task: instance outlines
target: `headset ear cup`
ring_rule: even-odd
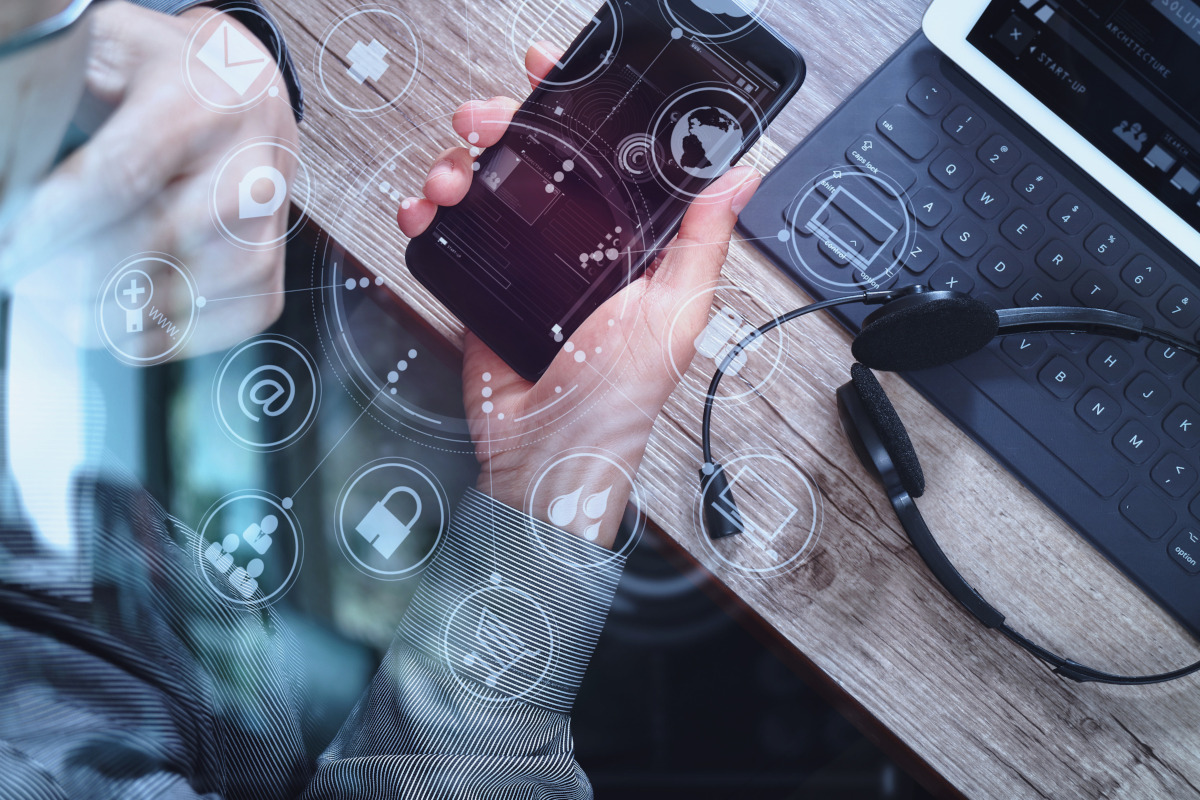
[[[851,383],[842,388],[853,392],[854,398],[842,397],[843,391],[839,390],[844,426],[854,425],[857,429],[853,435],[861,459],[867,455],[886,486],[889,482],[889,476],[878,458],[871,454],[871,444],[876,441],[887,454],[895,477],[906,492],[913,498],[920,497],[926,488],[923,471],[909,436],[893,405],[871,370],[856,362],[851,369]]]

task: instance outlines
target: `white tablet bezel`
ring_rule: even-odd
[[[1059,150],[1184,253],[1194,263],[1200,266],[1200,234],[1179,216],[967,41],[967,37],[991,0],[933,0],[923,19],[923,32],[932,43],[993,95],[1054,145]]]

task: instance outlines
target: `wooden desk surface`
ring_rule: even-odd
[[[695,523],[700,398],[695,392],[678,391],[659,420],[639,478],[650,516],[836,686],[963,794],[970,797],[1179,797],[1200,794],[1200,695],[1197,678],[1151,687],[1078,686],[1055,677],[1008,641],[976,624],[935,584],[903,536],[883,496],[851,454],[837,423],[833,391],[848,378],[848,335],[827,319],[811,319],[788,333],[789,361],[746,403],[721,405],[716,418],[717,451],[773,454],[780,460],[755,465],[788,492],[799,493],[794,466],[809,474],[821,501],[823,528],[807,562],[784,574],[760,579],[728,564],[749,558],[744,542],[724,546],[719,556]],[[438,150],[455,143],[446,115],[467,98],[528,92],[524,71],[510,47],[512,21],[546,17],[556,0],[384,0],[377,7],[399,10],[420,42],[414,53],[402,22],[363,14],[352,23],[364,42],[376,37],[403,61],[419,63],[406,96],[385,113],[367,118],[346,112],[332,98],[350,87],[342,52],[319,57],[325,36],[351,4],[334,0],[269,2],[281,22],[308,94],[302,145],[317,186],[307,209],[314,220],[381,276],[414,310],[452,341],[460,334],[460,324],[409,277],[401,259],[405,242],[390,219],[395,203],[381,193],[373,202],[361,201],[356,183],[383,158],[396,160],[392,181],[404,195],[418,194],[425,170]],[[959,569],[1024,632],[1083,662],[1132,672],[1170,668],[1194,661],[1198,650],[1183,632],[991,459],[896,377],[881,378],[913,436],[931,487],[920,507]],[[806,84],[759,150],[765,167],[775,163],[920,26],[922,0],[773,1],[765,17],[801,49],[810,68]],[[725,274],[731,286],[718,293],[753,320],[805,303],[804,295],[743,242],[736,242]],[[705,382],[712,363],[697,359],[688,378]],[[762,377],[753,361],[744,374],[752,381]],[[558,29],[558,43],[567,43],[574,31]]]

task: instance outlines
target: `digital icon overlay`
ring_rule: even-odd
[[[266,492],[246,491],[231,493],[220,500],[206,513],[197,530],[197,561],[206,584],[224,601],[241,606],[267,606],[282,597],[295,582],[303,560],[303,541],[299,523],[282,502]]]
[[[337,500],[335,527],[340,549],[357,569],[373,577],[389,580],[399,580],[419,574],[435,553],[449,524],[449,502],[441,485],[431,472],[418,463],[404,459],[380,459],[361,468],[347,481]]]
[[[355,116],[368,117],[379,115],[394,107],[407,95],[420,71],[422,45],[416,29],[396,2],[380,2],[357,7],[340,15],[323,33],[317,59],[318,84],[337,109]],[[377,33],[380,29],[388,32],[387,40],[380,40]]]
[[[147,366],[163,362],[179,355],[191,337],[202,300],[197,294],[195,283],[188,269],[174,257],[159,253],[143,253],[130,258],[115,267],[106,279],[97,298],[96,317],[98,332],[104,345],[115,358],[132,366]]]
[[[543,607],[533,596],[514,586],[498,573],[493,573],[488,584],[472,591],[456,606],[447,619],[443,640],[445,655],[456,681],[467,691],[478,699],[490,702],[503,703],[526,696],[543,680],[553,662],[555,643],[554,630]],[[500,694],[483,691],[483,687],[499,690]]]
[[[616,507],[626,508],[624,528],[628,538],[618,539],[609,559],[626,556],[636,546],[644,530],[646,520],[640,491],[635,483],[633,470],[615,455],[599,449],[577,448],[562,453],[544,463],[537,472],[526,495],[525,510],[531,519],[544,519],[556,527],[570,530],[588,541],[597,541],[603,518]],[[530,525],[530,533],[541,547],[559,562],[578,569],[593,569],[597,563],[581,563],[578,556],[545,540],[534,525]],[[582,484],[562,477],[576,475],[598,476],[593,481]]]
[[[677,304],[672,314],[668,336],[675,337],[679,326],[693,326],[695,315],[708,314],[707,324],[694,339],[696,357],[676,363],[676,353],[667,352],[668,366],[683,386],[699,400],[705,400],[713,372],[721,365],[739,343],[757,329],[758,325],[782,313],[753,292],[721,280],[703,286]],[[792,333],[785,327],[751,341],[735,356],[726,368],[726,374],[737,379],[723,382],[719,390],[721,403],[740,402],[756,399],[787,366]]]
[[[280,247],[298,232],[305,219],[303,212],[295,214],[289,225],[279,226],[272,219],[290,202],[301,210],[307,209],[312,193],[312,177],[308,167],[293,143],[270,137],[263,137],[245,142],[231,150],[222,160],[214,174],[210,196],[210,214],[218,231],[227,241],[245,250],[265,250]],[[293,174],[290,181],[285,177],[284,168]]]
[[[906,262],[916,269],[925,269],[934,254],[917,239],[915,220],[910,198],[876,162],[875,134],[860,137],[846,152],[856,165],[830,169],[820,174],[793,199],[785,214],[787,222],[778,235],[779,240],[786,243],[795,266],[823,285],[849,292],[884,290],[897,280]]]
[[[213,388],[214,413],[222,429],[234,442],[252,451],[267,452],[282,449],[301,439],[315,421],[321,400],[321,380],[315,361],[303,346],[289,338],[277,335],[264,335],[247,340],[229,351],[218,368]]]
[[[777,453],[745,453],[725,461],[725,472],[730,482],[724,493],[715,499],[715,511],[742,528],[743,534],[713,541],[704,531],[702,494],[697,493],[694,516],[699,537],[722,565],[755,578],[769,578],[789,572],[807,561],[814,554],[823,526],[823,496],[813,480],[789,459]],[[779,487],[787,488],[786,495]]]
[[[239,113],[268,98],[277,98],[281,95],[275,65],[281,61],[281,52],[270,52],[259,38],[230,22],[223,12],[234,8],[240,13],[258,17],[264,25],[275,32],[274,41],[282,41],[272,19],[260,9],[249,4],[237,2],[216,6],[192,28],[183,52],[182,70],[185,84],[192,97],[211,110],[221,113]]]

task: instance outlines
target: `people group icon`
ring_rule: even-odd
[[[1120,124],[1113,129],[1113,133],[1137,152],[1141,153],[1148,138],[1148,134],[1143,129],[1141,124],[1136,122],[1131,124],[1128,120],[1123,120]]]
[[[260,588],[257,579],[264,573],[265,565],[261,558],[254,557],[243,567],[235,563],[234,555],[244,540],[260,556],[265,555],[274,543],[271,534],[277,530],[279,522],[275,514],[267,514],[259,523],[251,523],[240,535],[233,533],[226,535],[222,541],[211,543],[205,551],[205,558],[219,574],[225,577],[231,588],[244,600],[250,600]]]

